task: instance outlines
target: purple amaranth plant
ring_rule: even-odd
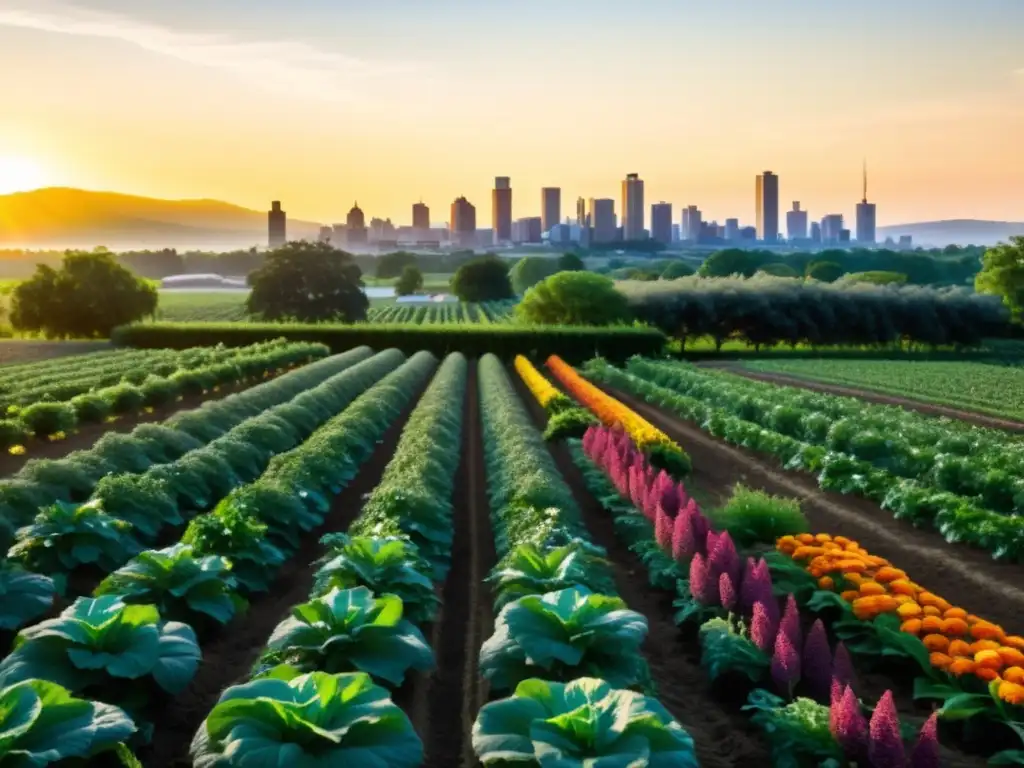
[[[712,533],[707,534],[709,566],[718,574],[727,573],[735,584],[739,580],[742,566],[733,541],[729,533],[725,531],[718,535],[712,544]]]
[[[851,657],[844,643],[840,640],[835,649],[833,664],[833,676],[840,681],[843,686],[853,686],[855,682],[853,665]]]
[[[699,603],[706,606],[714,605],[718,602],[717,582],[709,568],[706,559],[698,553],[690,562],[689,575],[689,586],[692,597]]]
[[[833,683],[832,656],[824,626],[820,619],[815,621],[805,640],[802,659],[802,676],[813,698],[820,703],[828,700]]]
[[[758,648],[766,653],[772,652],[777,634],[777,623],[764,602],[756,602],[753,608],[750,633],[751,639]]]
[[[694,527],[694,515],[686,510],[682,510],[675,518],[673,525],[671,548],[672,557],[679,565],[686,565],[694,555],[698,553],[698,544]]]
[[[866,756],[867,752],[868,724],[861,712],[860,705],[851,688],[847,686],[839,700],[833,704],[830,713],[830,721],[833,735],[847,758],[853,761],[863,760]]]
[[[737,602],[737,596],[733,581],[727,572],[719,575],[719,592],[720,602],[723,608],[730,612],[735,610]]]
[[[937,730],[938,724],[938,712],[934,712],[924,723],[919,735],[918,740],[910,755],[909,768],[940,768],[941,763]]]
[[[871,717],[869,726],[868,757],[873,768],[904,768],[906,764],[906,756],[901,736],[899,719],[891,691],[886,691],[879,701]]]
[[[791,594],[787,596],[786,606],[780,624],[780,633],[786,634],[794,646],[798,648],[802,646],[802,632],[800,622],[800,615],[794,596]]]
[[[673,522],[664,512],[659,509],[656,514],[655,523],[655,538],[658,545],[663,551],[670,552],[672,548]]]
[[[779,632],[776,637],[771,664],[771,675],[779,691],[788,698],[792,698],[793,690],[801,678],[801,664],[800,653],[787,635],[783,632]]]

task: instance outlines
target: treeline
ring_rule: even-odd
[[[719,349],[726,340],[739,339],[754,346],[799,345],[823,346],[836,345],[880,346],[908,342],[937,346],[973,346],[987,337],[1001,337],[1009,334],[1009,314],[998,297],[975,294],[965,289],[863,284],[832,284],[759,275],[752,278],[717,278],[687,277],[669,282],[624,281],[615,286],[627,297],[633,316],[686,343],[703,337],[711,337]]]

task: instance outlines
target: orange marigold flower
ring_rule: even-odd
[[[867,554],[864,559],[871,565],[879,568],[891,565],[887,559],[877,556]]]
[[[937,634],[941,632],[942,620],[934,616],[925,616],[922,620],[922,631],[928,634]]]
[[[948,651],[950,643],[948,639],[944,636],[939,634],[929,634],[922,638],[922,642],[930,652],[940,652],[944,653]]]
[[[859,585],[859,591],[862,595],[869,596],[878,596],[886,594],[886,590],[884,586],[872,581],[865,581]]]
[[[819,588],[830,591],[834,589],[835,586],[834,581],[831,577],[826,576],[819,579],[818,584]]]
[[[1004,680],[998,687],[998,695],[1002,700],[1014,705],[1024,705],[1024,685],[1017,683]]]
[[[936,606],[932,605],[925,605],[923,608],[924,615],[934,617],[941,617],[941,612]]]
[[[917,635],[921,632],[921,620],[917,619],[910,619],[903,622],[900,627],[900,631],[910,634]]]
[[[1003,665],[1003,661],[997,650],[983,650],[975,653],[974,660],[977,668],[982,667],[997,670],[1001,669]]]
[[[900,617],[906,619],[918,617],[922,615],[922,610],[920,606],[913,602],[908,602],[900,605],[897,610]]]
[[[942,621],[942,633],[948,635],[955,636],[966,635],[968,632],[968,625],[964,619],[955,617],[953,618],[947,618]]]
[[[1024,668],[1017,666],[1012,666],[1004,669],[1002,676],[1007,681],[1019,684],[1024,684]]]
[[[967,612],[963,609],[954,607],[947,610],[943,613],[944,618],[949,619],[957,618],[966,620],[967,616]]]
[[[944,653],[936,652],[930,654],[930,662],[932,666],[943,669],[947,668],[952,664],[954,660]]]
[[[896,594],[901,594],[911,596],[915,596],[918,592],[910,582],[905,579],[897,579],[888,583],[888,588],[891,593]]]
[[[952,661],[947,670],[951,674],[958,676],[966,674],[973,674],[975,667],[973,660],[964,658],[957,658]]]
[[[912,603],[916,604],[915,600],[912,596],[906,595],[896,595],[892,598],[896,601],[897,605],[903,605],[908,603]]]
[[[855,590],[842,591],[841,595],[842,599],[848,602],[851,602],[859,598],[860,596],[859,592]]]
[[[971,648],[972,654],[976,654],[984,650],[988,650],[997,651],[1000,646],[998,642],[991,640],[978,640],[971,644]]]
[[[794,551],[799,544],[794,536],[790,535],[786,535],[778,539],[777,544],[777,549],[788,553]]]
[[[875,576],[876,580],[882,583],[886,583],[901,579],[906,579],[906,574],[904,571],[888,566],[884,566],[879,569]]]
[[[842,552],[842,547],[838,544],[833,541],[827,541],[829,542],[824,542],[820,545],[829,553],[838,553]]]
[[[947,601],[942,598],[937,596],[930,592],[924,591],[918,597],[918,601],[923,605],[936,607],[942,611],[948,610],[951,606]]]
[[[835,563],[835,567],[845,573],[854,573],[861,574],[865,572],[868,568],[867,564],[859,560],[846,558]]]
[[[967,622],[972,625],[984,621],[976,615],[972,614],[968,614],[966,618]]]
[[[858,586],[864,581],[864,577],[860,573],[854,572],[844,572],[843,577],[846,581],[853,585],[857,585]]]
[[[815,558],[824,554],[824,550],[820,547],[812,546],[799,546],[792,554],[793,559],[802,560]]]
[[[950,642],[948,653],[953,656],[973,658],[973,652],[970,645],[965,641],[959,639],[955,639]]]
[[[1011,647],[1024,651],[1024,637],[1016,636],[1007,636],[1003,641],[1005,645]]]
[[[831,542],[832,538],[829,534],[825,533],[816,534],[814,538],[817,543],[822,544],[826,542]]]
[[[1008,666],[1024,666],[1024,653],[1014,648],[1004,646],[995,650],[1000,656],[1004,664]]]
[[[970,632],[971,636],[978,640],[987,639],[1004,640],[1004,633],[1001,627],[989,622],[981,621],[970,626]]]
[[[986,682],[990,682],[1001,678],[997,670],[987,667],[980,667],[976,666],[974,673],[976,677]]]
[[[813,534],[806,533],[802,533],[795,536],[800,543],[809,545],[814,543],[815,539]]]

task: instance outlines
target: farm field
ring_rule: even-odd
[[[384,307],[371,308],[368,315],[368,322],[381,323],[442,324],[460,324],[471,323],[490,324],[511,322],[515,301],[495,301],[486,303],[447,302],[424,304],[394,304]]]
[[[160,291],[156,319],[160,321],[181,322],[203,321],[212,322],[244,321],[246,319],[245,304],[248,295],[248,291],[201,291]]]
[[[8,555],[0,566],[0,696],[72,696],[82,700],[82,721],[108,724],[91,732],[90,757],[130,749],[145,767],[275,764],[300,766],[505,766],[579,765],[600,753],[610,765],[661,766],[817,765],[827,760],[869,766],[979,766],[1000,750],[1002,764],[1024,764],[1014,727],[1024,728],[1024,640],[1021,636],[1023,554],[994,517],[1013,520],[1014,501],[990,473],[972,474],[975,460],[1014,475],[1015,444],[1003,433],[906,413],[896,426],[907,447],[865,439],[896,412],[680,364],[633,359],[620,368],[598,359],[576,369],[557,358],[514,361],[359,347],[338,355],[277,342],[259,353],[294,356],[285,370],[126,434],[111,433],[61,459],[30,462],[0,481],[0,533]],[[915,527],[877,495],[886,482],[886,498],[902,491],[927,525]],[[960,514],[987,531],[985,540],[933,531]],[[941,454],[958,460],[957,472],[932,466]],[[957,492],[931,486],[957,476]],[[84,757],[67,739],[62,758]],[[115,363],[133,350],[100,354]],[[849,725],[828,733],[829,719]]]
[[[1024,428],[1024,368],[1019,366],[968,362],[820,360],[780,361],[747,361],[743,367],[757,373],[836,385],[854,390],[860,389],[963,410],[983,413],[1023,423],[1018,425]]]

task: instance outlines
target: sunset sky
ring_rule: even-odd
[[[586,0],[290,0],[77,0],[0,0],[0,193],[26,186],[72,186],[172,198],[215,198],[263,210],[278,198],[293,218],[338,222],[356,198],[367,213],[409,222],[411,204],[422,197],[440,223],[454,197],[464,194],[477,205],[481,224],[490,222],[489,192],[495,175],[512,176],[515,216],[539,215],[541,185],[561,186],[565,216],[578,195],[617,198],[624,174],[637,171],[646,182],[646,203],[667,200],[676,208],[697,203],[707,219],[734,216],[753,224],[755,174],[768,168],[780,174],[782,209],[799,199],[815,218],[834,211],[851,217],[860,193],[861,162],[866,157],[880,225],[945,218],[1024,219],[1024,0]]]

